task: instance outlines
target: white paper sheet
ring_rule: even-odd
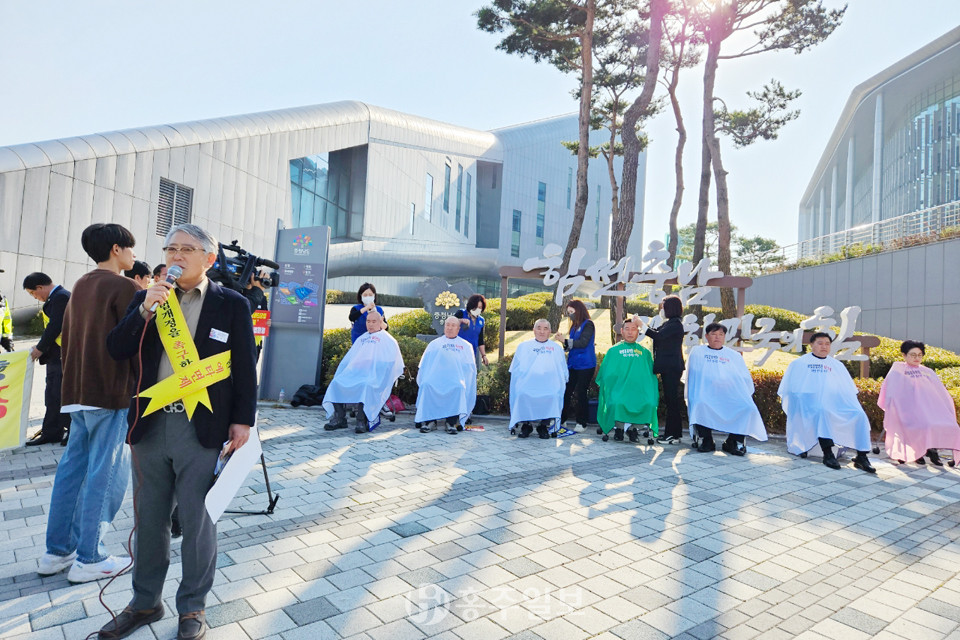
[[[247,442],[238,450],[234,452],[205,498],[205,506],[212,521],[216,523],[227,508],[245,481],[254,465],[258,463],[262,452],[262,448],[257,428],[250,428],[250,436]]]

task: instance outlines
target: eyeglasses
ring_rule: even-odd
[[[200,247],[192,246],[174,247],[176,246],[169,246],[163,248],[164,253],[169,257],[173,257],[178,253],[188,258],[196,252],[201,252],[204,250]]]

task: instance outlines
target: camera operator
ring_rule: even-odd
[[[251,308],[251,313],[258,311],[267,311],[269,307],[268,299],[264,287],[269,286],[270,280],[270,276],[262,272],[255,271],[252,275],[249,282],[241,293],[247,300]],[[255,339],[257,351],[257,362],[262,351],[263,335],[255,335]]]

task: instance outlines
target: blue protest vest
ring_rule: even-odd
[[[459,331],[459,336],[469,342],[473,346],[475,354],[477,354],[479,338],[483,333],[485,321],[482,314],[474,318],[464,308],[462,312],[465,318],[471,320],[470,324],[464,325],[461,323]]]
[[[576,348],[570,349],[568,356],[568,368],[576,370],[595,369],[597,361],[595,350],[595,334],[587,346],[580,348]],[[578,327],[573,330],[572,328],[569,336],[571,343],[580,337],[583,330],[587,323],[593,321],[587,320]]]

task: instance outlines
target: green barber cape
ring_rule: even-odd
[[[604,433],[609,433],[614,427],[616,422],[630,423],[634,425],[649,424],[655,438],[658,434],[657,408],[659,401],[659,391],[657,379],[653,372],[652,357],[650,351],[638,344],[623,341],[608,349],[603,359],[597,378],[599,389],[598,421]]]

